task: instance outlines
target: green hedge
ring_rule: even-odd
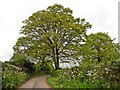
[[[107,61],[107,63],[103,62],[97,63],[95,63],[91,61],[84,61],[80,66],[71,68],[69,69],[58,70],[54,72],[54,76],[53,74],[52,77],[48,79],[49,84],[53,87],[56,88],[120,88],[120,70],[119,72],[120,68],[120,63],[118,59],[117,61],[113,60],[116,62],[113,62]]]
[[[2,83],[3,87],[2,85],[3,89],[8,90],[12,90],[16,88],[23,83],[29,78],[29,75],[27,74],[23,71],[22,70],[21,68],[15,66],[8,63],[3,65],[2,79]]]

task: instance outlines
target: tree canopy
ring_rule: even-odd
[[[15,46],[14,47],[14,53],[18,53],[26,57],[36,61],[42,62],[45,60],[49,60],[53,61],[54,65],[56,69],[60,69],[59,68],[61,62],[67,62],[69,59],[69,62],[75,60],[78,56],[78,49],[80,49],[81,45],[81,43],[86,41],[86,33],[87,29],[91,28],[91,24],[88,23],[90,22],[86,22],[85,19],[77,18],[75,18],[72,14],[73,11],[69,8],[65,8],[61,5],[57,4],[53,4],[55,5],[50,6],[45,10],[41,10],[37,12],[32,14],[29,18],[23,21],[24,24],[20,32],[23,36],[19,38]]]
[[[84,58],[85,59],[93,60],[99,62],[104,61],[108,60],[106,61],[118,60],[119,58],[119,54],[118,49],[119,51],[119,45],[117,43],[113,43],[114,39],[112,40],[108,34],[107,33],[97,32],[99,33],[91,34],[88,36],[87,35],[87,40],[85,45],[84,45],[82,49]]]

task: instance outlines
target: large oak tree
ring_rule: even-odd
[[[69,59],[69,62],[76,59],[78,56],[79,58],[78,50],[80,49],[82,41],[83,42],[85,42],[86,38],[86,33],[87,29],[91,28],[91,25],[83,19],[79,18],[75,18],[72,14],[72,10],[69,8],[65,8],[61,5],[57,4],[52,5],[54,6],[50,6],[45,10],[41,10],[37,12],[32,14],[29,18],[22,22],[24,23],[24,24],[20,32],[23,36],[19,38],[14,48],[15,53],[18,53],[23,55],[27,57],[31,57],[33,61],[34,60],[43,61],[44,63],[44,60],[48,59],[54,62],[55,68],[55,69],[59,69],[60,65],[59,66],[60,62],[68,61]]]

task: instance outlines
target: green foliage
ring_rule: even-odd
[[[56,77],[60,74],[58,73],[62,73],[64,70],[65,69],[61,69],[57,70],[54,70],[51,74],[51,76]]]
[[[24,68],[25,58],[26,60],[25,56],[23,56],[19,53],[14,53],[14,54],[10,62],[15,65],[19,67]]]
[[[53,65],[49,62],[46,62],[42,63],[38,63],[34,65],[35,71],[36,72],[43,73],[47,73],[48,74],[52,73],[54,69]]]
[[[82,50],[82,54],[85,60],[93,60],[97,62],[103,61],[107,61],[107,60],[111,61],[119,58],[118,47],[119,46],[115,43],[113,43],[113,41],[107,33],[97,32],[99,33],[93,34],[89,34],[91,35],[87,36],[87,40],[85,45],[83,45]]]
[[[29,60],[29,58],[28,60],[26,56],[22,55],[19,53],[14,53],[14,54],[9,63],[10,63],[21,68],[26,72],[30,73],[34,72],[34,67],[33,69],[34,63]]]
[[[11,64],[7,64],[9,63],[5,64],[7,63],[3,64],[2,80],[3,89],[8,90],[12,90],[19,86],[20,85],[24,82],[29,78],[29,75],[27,74],[23,71],[22,72],[22,68],[17,67]]]
[[[32,62],[29,61],[31,60],[25,60],[24,62],[24,66],[22,67],[26,68],[24,70],[29,73],[33,73],[35,71],[33,67],[34,65],[34,63]]]
[[[36,73],[37,72],[41,72],[41,63],[38,63],[34,65],[33,68],[35,68]]]
[[[118,68],[118,66],[115,67],[113,64],[105,63],[94,64],[88,65],[91,63],[89,62],[85,62],[87,63],[83,63],[83,65],[81,67],[81,71],[82,73],[84,69],[83,78],[84,76],[83,80],[84,82],[93,83],[93,85],[97,86],[95,87],[104,88],[108,88],[112,87],[116,88],[116,87],[118,88],[120,84],[119,85],[120,79],[120,74],[116,68]]]
[[[50,74],[50,72],[51,74],[54,69],[53,65],[49,64],[51,63],[45,63],[47,64],[43,65],[41,69],[44,70],[46,70],[46,73]]]
[[[58,82],[55,77],[51,77],[53,78],[48,78],[48,83],[52,86],[54,86],[51,88],[59,88],[59,84],[58,86],[56,82]]]

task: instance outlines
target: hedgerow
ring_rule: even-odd
[[[12,90],[16,88],[24,82],[29,78],[29,74],[25,73],[22,69],[23,68],[18,67],[8,63],[6,64],[7,63],[3,64],[2,79],[2,88],[6,90]]]

